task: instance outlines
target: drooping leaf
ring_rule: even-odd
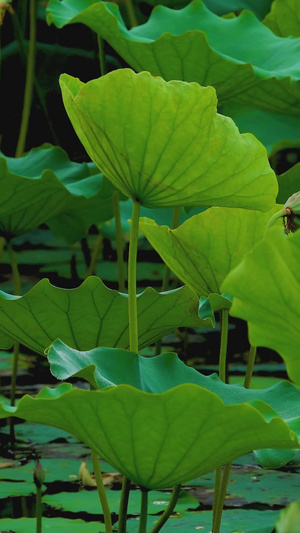
[[[221,285],[228,273],[237,266],[249,249],[262,238],[268,221],[274,212],[280,208],[276,207],[267,213],[251,210],[223,208],[214,207],[192,217],[175,230],[171,230],[166,226],[159,226],[152,220],[144,218],[140,219],[140,229],[171,270],[186,284],[194,289],[200,297],[207,297],[213,293],[218,301],[222,294]],[[211,301],[210,305],[215,303],[221,309],[224,302],[228,306],[228,302]]]
[[[83,4],[74,6],[72,0],[65,0],[61,2],[50,2],[47,19],[49,23],[54,22],[58,27],[77,22],[82,22],[104,38],[132,68],[138,71],[148,70],[153,76],[161,76],[167,81],[172,80],[195,81],[201,85],[214,86],[217,90],[219,105],[232,101],[272,112],[300,116],[300,108],[294,103],[299,101],[300,89],[300,43],[296,40],[283,39],[276,36],[249,11],[243,11],[240,16],[232,19],[221,18],[208,10],[201,0],[195,0],[180,10],[159,6],[154,9],[147,23],[128,30],[119,11],[117,4],[97,1],[82,10]],[[248,45],[241,46],[241,35],[243,42]]]
[[[277,35],[281,37],[286,37],[291,36],[296,37],[300,37],[300,4],[299,0],[274,0],[272,3],[270,13],[269,12],[262,22],[267,26]]]
[[[238,266],[226,279],[222,286],[223,290],[229,291],[234,298],[232,309],[232,314],[248,321],[250,342],[255,346],[264,346],[276,350],[283,358],[287,366],[287,371],[291,380],[300,383],[300,360],[299,356],[300,340],[299,322],[300,318],[300,303],[298,298],[300,286],[299,264],[300,258],[300,233],[291,234],[287,237],[280,228],[270,228],[266,233],[265,238],[257,244]]]
[[[232,120],[216,114],[216,98],[214,88],[204,88],[195,83],[186,83],[178,81],[165,82],[162,78],[154,78],[147,72],[136,74],[129,69],[121,69],[84,84],[79,80],[63,74],[60,79],[65,107],[80,139],[92,159],[117,188],[146,207],[189,206],[208,206],[215,205],[253,209],[265,211],[272,208],[277,191],[277,182],[267,160],[264,147],[251,135],[240,135]]]
[[[0,345],[6,350],[16,340],[41,354],[58,337],[69,345],[78,349],[88,350],[101,345],[128,349],[129,345],[128,318],[128,296],[115,290],[108,289],[98,277],[90,277],[76,289],[62,289],[51,285],[47,279],[43,279],[22,297],[15,297],[0,291]],[[148,345],[180,326],[212,326],[211,320],[201,320],[198,316],[199,299],[188,286],[161,294],[149,287],[137,297],[139,329],[139,344],[140,348]]]
[[[270,422],[266,422],[258,410],[249,405],[225,406],[217,395],[194,384],[186,384],[173,388],[162,394],[150,394],[126,385],[111,387],[98,391],[74,389],[68,384],[64,384],[54,389],[44,388],[35,399],[27,395],[23,397],[15,408],[5,405],[0,406],[0,417],[5,418],[10,415],[39,423],[45,423],[68,431],[93,449],[104,459],[134,482],[147,488],[166,488],[199,476],[255,448],[271,447],[282,448],[294,448],[298,446],[296,436],[281,419],[275,416]]]
[[[0,229],[1,233],[10,237],[23,234],[37,227],[42,223],[47,223],[54,232],[65,237],[68,242],[74,242],[84,236],[91,224],[110,219],[113,215],[112,206],[112,195],[114,190],[110,183],[106,181],[100,173],[91,176],[88,165],[71,162],[65,152],[60,148],[46,144],[41,147],[33,149],[21,158],[13,158],[0,155],[0,186],[1,190],[0,217]]]

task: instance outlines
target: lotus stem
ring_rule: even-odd
[[[106,63],[104,51],[104,42],[102,38],[101,38],[99,34],[97,34],[98,51],[99,55],[100,71],[100,76],[104,76],[106,73]]]
[[[173,489],[169,503],[167,507],[154,526],[150,531],[149,533],[158,533],[162,528],[174,510],[176,505],[177,504],[181,489],[181,485],[176,485]]]
[[[23,108],[21,124],[19,136],[16,150],[15,157],[21,157],[24,151],[28,127],[32,99],[34,80],[35,59],[36,37],[36,0],[30,0],[29,9],[30,33],[29,42],[29,46],[27,62],[26,80],[25,85]]]
[[[36,533],[42,533],[42,487],[36,486]]]
[[[6,239],[2,236],[0,236],[0,265],[2,262],[3,254],[6,244]]]
[[[273,226],[275,223],[279,218],[282,218],[291,214],[291,210],[289,208],[285,208],[275,213],[269,220],[266,226],[266,230]]]
[[[139,528],[138,533],[146,533],[147,521],[148,501],[148,493],[149,491],[143,487],[141,489],[141,506],[140,515]]]
[[[104,517],[105,533],[113,533],[112,525],[111,514],[109,507],[105,489],[104,485],[98,456],[96,452],[91,448],[91,455],[94,472],[95,477],[97,485],[97,489]]]
[[[226,382],[226,357],[227,353],[228,331],[228,317],[229,313],[228,309],[221,309],[221,340],[220,344],[219,363],[219,378],[224,382]]]
[[[244,386],[247,390],[248,389],[250,388],[253,371],[256,355],[256,347],[255,347],[251,345],[250,347],[249,356],[248,360],[246,373],[244,381]]]
[[[123,237],[121,221],[120,199],[120,195],[118,190],[116,190],[113,195],[113,210],[115,219],[116,235],[116,247],[117,255],[118,277],[118,290],[121,292],[125,292],[125,266],[123,256]]]
[[[139,26],[138,25],[138,23],[134,8],[132,0],[125,0],[125,5],[129,21],[131,27]]]
[[[128,305],[129,325],[129,329],[130,351],[133,352],[138,353],[138,332],[137,309],[136,286],[136,263],[137,257],[138,235],[140,204],[134,200],[133,205],[131,226],[129,251],[128,270]]]
[[[130,486],[130,480],[129,480],[125,477],[124,476],[123,481],[121,494],[119,512],[118,533],[126,533],[127,511],[129,498]]]
[[[215,518],[213,522],[213,526],[212,533],[220,533],[220,529],[223,510],[229,478],[232,463],[229,463],[225,465],[223,472],[221,485],[215,514]]]
[[[92,252],[91,257],[91,259],[90,263],[86,272],[86,278],[91,275],[96,275],[97,269],[97,260],[99,255],[103,248],[103,234],[99,233],[96,238]]]
[[[21,295],[21,280],[16,259],[15,255],[12,248],[10,243],[8,247],[9,259],[12,270],[13,286],[15,295]],[[11,381],[10,405],[14,406],[15,402],[15,398],[16,384],[18,365],[19,353],[19,343],[15,341],[13,352],[13,365]]]
[[[165,264],[164,269],[162,284],[161,288],[161,292],[167,291],[169,286],[170,275],[171,271],[169,267]],[[171,225],[171,229],[176,229],[179,225],[181,213],[181,207],[176,206],[173,210],[172,220]],[[156,349],[156,355],[159,355],[161,352],[161,339],[157,341],[155,345]]]

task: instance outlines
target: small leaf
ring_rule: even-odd
[[[147,207],[190,206],[209,206],[214,205],[255,209],[266,211],[272,208],[277,194],[277,182],[267,160],[265,149],[251,134],[240,135],[232,120],[216,113],[216,92],[210,87],[204,88],[195,83],[173,81],[166,83],[162,78],[154,78],[147,71],[136,75],[129,69],[120,69],[85,84],[65,74],[60,79],[65,107],[76,132],[91,158],[118,189]]]
[[[289,377],[295,382],[300,383],[300,360],[299,356],[300,342],[300,331],[299,327],[300,315],[299,295],[300,289],[299,263],[300,259],[300,231],[286,237],[280,228],[275,227],[268,230],[263,240],[259,242],[234,271],[230,273],[223,284],[223,290],[228,291],[234,298],[232,309],[233,315],[248,321],[249,325],[249,340],[255,346],[264,346],[277,351],[283,358],[286,364]]]

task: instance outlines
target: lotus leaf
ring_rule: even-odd
[[[273,34],[271,30],[258,21],[253,13],[244,10],[239,17],[231,19],[221,18],[209,11],[201,0],[194,0],[188,5],[180,10],[159,6],[154,9],[149,19],[145,24],[128,30],[119,11],[117,4],[99,1],[91,3],[86,9],[82,10],[83,4],[74,6],[72,0],[50,3],[47,19],[49,23],[53,22],[59,27],[70,23],[81,22],[85,24],[107,41],[129,65],[137,71],[148,70],[153,76],[161,76],[166,80],[196,81],[201,85],[210,85],[216,88],[220,105],[232,101],[272,112],[300,116],[300,80],[300,43],[297,39],[291,40],[283,39]],[[241,34],[245,44],[241,46]]]
[[[281,37],[285,37],[289,36],[300,37],[300,4],[299,0],[274,0],[271,6],[271,11],[267,15],[263,21],[263,23],[267,26],[277,35]]]
[[[295,192],[300,190],[300,163],[297,163],[292,167],[284,173],[279,176],[278,177],[279,190],[278,197],[278,202],[285,204],[285,203]]]
[[[1,404],[0,409],[0,417],[5,418],[11,415],[30,421],[55,426],[67,431],[96,451],[106,461],[132,481],[149,489],[170,487],[189,480],[211,471],[215,468],[236,458],[255,448],[293,448],[298,447],[297,437],[277,415],[270,422],[266,422],[260,412],[249,404],[226,406],[217,395],[194,384],[184,384],[160,394],[150,394],[127,385],[121,385],[96,391],[73,389],[71,384],[63,384],[55,389],[44,388],[35,399],[25,395],[18,403],[17,407]]]
[[[264,346],[276,350],[283,358],[286,364],[289,377],[295,382],[300,383],[300,360],[299,356],[300,338],[299,322],[300,318],[299,290],[300,278],[299,270],[300,252],[300,232],[293,233],[287,237],[280,228],[275,227],[268,230],[264,239],[259,242],[237,267],[225,280],[222,286],[223,290],[229,291],[233,298],[232,314],[248,321],[250,342],[255,346]]]
[[[128,329],[128,296],[107,288],[98,277],[90,277],[76,289],[62,289],[51,285],[47,279],[43,279],[22,297],[13,296],[0,291],[0,346],[6,349],[16,340],[41,354],[58,337],[74,348],[88,350],[100,345],[124,348],[129,348]],[[137,296],[137,301],[139,328],[139,347],[143,348],[180,326],[200,326],[213,327],[210,320],[201,320],[198,316],[199,301],[195,293],[188,286],[161,294],[149,287],[141,294]]]
[[[214,207],[190,218],[175,230],[171,230],[166,226],[159,226],[153,220],[145,218],[140,219],[140,229],[171,270],[186,284],[194,289],[198,295],[206,297],[213,293],[220,299],[222,282],[230,271],[237,266],[249,249],[262,238],[268,221],[274,212],[279,211],[277,206],[265,214],[258,211]],[[216,307],[222,308],[223,303],[228,306],[228,297],[226,302],[215,301]]]
[[[166,82],[160,78],[154,78],[147,71],[136,75],[131,69],[121,69],[85,84],[67,75],[62,75],[60,79],[65,106],[75,129],[90,156],[117,188],[146,207],[189,206],[209,206],[214,204],[266,211],[272,207],[277,193],[277,182],[267,160],[265,149],[251,134],[240,135],[232,120],[216,114],[216,98],[214,88],[202,88],[196,83],[186,83],[179,81]]]
[[[0,217],[0,233],[10,237],[23,234],[37,227],[42,223],[46,223],[54,232],[65,237],[68,242],[74,242],[80,239],[87,231],[91,224],[110,219],[113,215],[111,198],[114,190],[109,182],[105,181],[100,173],[91,177],[89,168],[85,163],[81,164],[71,162],[65,152],[60,148],[46,144],[39,148],[33,149],[21,158],[13,158],[0,155],[0,186],[1,190]]]

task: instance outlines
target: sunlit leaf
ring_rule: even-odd
[[[150,394],[126,385],[111,387],[98,391],[72,389],[72,385],[64,384],[54,389],[44,388],[35,399],[27,395],[20,400],[16,409],[7,405],[0,407],[0,417],[5,418],[10,415],[39,423],[46,423],[66,430],[91,447],[104,459],[134,482],[148,488],[163,488],[172,486],[208,472],[255,448],[273,447],[280,448],[294,448],[298,446],[296,436],[277,415],[268,424],[258,410],[249,405],[239,405],[225,406],[217,395],[194,384],[186,384],[173,388],[162,394]]]
[[[220,106],[229,100],[277,113],[283,113],[300,116],[300,108],[294,103],[299,101],[300,93],[300,41],[278,38],[249,11],[243,11],[241,15],[232,19],[224,19],[209,11],[201,0],[195,0],[181,10],[173,10],[163,6],[156,7],[152,12],[150,18],[145,24],[128,30],[119,11],[117,4],[99,1],[82,10],[83,4],[74,6],[72,0],[65,0],[61,2],[51,2],[48,9],[48,23],[53,22],[59,27],[76,22],[82,22],[104,38],[132,68],[138,71],[148,70],[153,76],[161,76],[168,81],[173,80],[195,81],[202,85],[210,85],[216,88]],[[241,46],[241,36],[246,46]]]
[[[75,129],[91,158],[112,182],[122,192],[147,207],[224,205],[266,211],[274,205],[274,196],[277,192],[277,183],[267,160],[264,147],[251,135],[240,135],[232,120],[216,113],[216,98],[214,88],[201,88],[198,84],[175,81],[167,83],[162,78],[154,78],[147,71],[136,75],[131,69],[122,69],[85,84],[67,75],[62,75],[60,79],[65,106]]]
[[[10,237],[26,233],[43,223],[47,223],[54,233],[64,236],[68,242],[74,242],[84,236],[91,224],[110,219],[113,215],[112,206],[112,200],[113,189],[100,173],[91,177],[89,168],[85,163],[79,164],[70,161],[66,153],[60,148],[46,144],[39,148],[33,149],[21,158],[13,158],[0,155],[0,186],[1,190],[0,217],[0,229],[1,233]]]
[[[271,228],[267,231],[264,239],[260,241],[223,283],[223,289],[229,292],[234,298],[232,309],[232,314],[248,321],[249,325],[249,336],[251,343],[255,346],[264,346],[275,350],[284,358],[289,376],[295,382],[300,383],[300,360],[299,356],[300,342],[300,331],[299,327],[300,315],[300,302],[298,297],[300,288],[299,264],[300,260],[300,232],[286,236],[281,228]]]
[[[38,353],[42,353],[58,337],[71,346],[78,349],[87,350],[100,346],[118,347],[127,349],[129,345],[128,318],[128,296],[107,288],[98,277],[90,277],[76,289],[62,289],[51,285],[47,279],[43,279],[22,297],[15,297],[0,291],[0,345],[5,349],[9,347],[17,340]],[[198,316],[199,299],[188,286],[161,294],[149,287],[141,294],[137,296],[139,331],[139,347],[141,348],[150,344],[180,326],[212,326],[210,320],[201,320]]]
[[[237,266],[249,249],[263,237],[266,225],[273,213],[278,210],[278,206],[265,214],[258,211],[214,207],[192,217],[175,230],[171,230],[166,226],[159,226],[152,220],[144,218],[140,219],[140,229],[171,270],[186,284],[194,289],[199,296],[208,297],[212,292],[216,295],[222,295],[221,284],[229,272]]]

